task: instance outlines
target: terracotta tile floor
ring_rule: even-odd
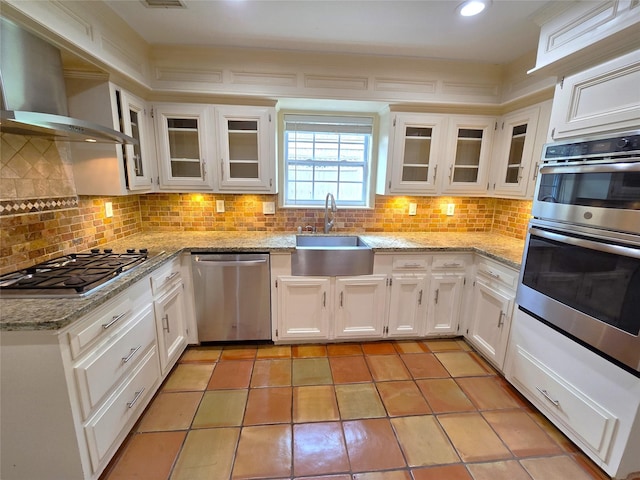
[[[190,347],[184,354],[101,479],[189,479],[428,480],[584,480],[608,478],[462,340],[409,341],[287,346],[249,345]]]

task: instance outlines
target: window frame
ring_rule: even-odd
[[[339,112],[281,111],[279,117],[279,143],[282,147],[279,151],[278,159],[281,166],[279,175],[280,187],[279,206],[283,208],[305,208],[309,209],[324,208],[325,198],[314,200],[307,200],[291,201],[288,195],[289,182],[288,173],[288,165],[312,165],[312,189],[318,183],[323,183],[322,180],[316,180],[316,167],[328,166],[337,168],[337,180],[326,181],[336,184],[336,191],[333,191],[338,207],[360,209],[373,209],[375,190],[375,180],[377,157],[377,138],[378,114],[370,112]],[[364,119],[370,132],[352,132],[369,134],[368,142],[364,141],[364,160],[355,162],[344,160],[310,160],[296,160],[288,161],[288,150],[289,143],[287,125],[294,117],[300,121],[309,120],[305,123],[314,123],[314,119],[321,125],[321,120],[325,119],[329,121],[336,120],[362,128]],[[340,185],[357,184],[362,186],[361,200],[353,201],[339,199],[338,190]],[[362,168],[362,182],[348,181],[340,181],[340,167],[351,165]],[[313,147],[320,143],[314,138]],[[342,145],[349,144],[340,142],[338,148]],[[315,134],[322,133],[320,128]],[[346,131],[341,133],[350,134]]]

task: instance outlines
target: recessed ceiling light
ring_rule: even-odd
[[[488,1],[484,0],[467,0],[459,6],[459,14],[466,17],[476,15],[482,12],[488,5]]]

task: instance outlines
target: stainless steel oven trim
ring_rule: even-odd
[[[544,164],[540,169],[540,174],[571,173],[617,173],[640,172],[640,157],[633,157],[624,162],[617,163],[613,163],[609,160],[601,163],[591,163],[585,164],[584,162],[572,164]]]
[[[576,233],[594,233],[593,229],[575,228],[568,231],[565,226],[531,219],[529,231],[525,244],[524,254],[516,298],[516,302],[521,308],[548,323],[564,334],[577,340],[582,344],[615,361],[621,366],[635,375],[640,377],[640,336],[635,336],[601,321],[545,295],[529,287],[523,283],[527,255],[531,234],[539,235],[540,227],[556,228],[555,232],[543,232],[552,236],[558,235],[552,240],[561,241],[557,238],[566,235],[562,233],[557,233],[557,229],[569,233],[569,237],[573,240],[584,241],[570,237],[572,231]],[[630,245],[637,246],[640,250],[640,241],[637,236],[618,234],[606,238],[613,239],[619,242],[621,238],[631,239],[635,237],[635,241],[629,242]],[[632,256],[637,259],[637,254]]]
[[[531,227],[529,232],[540,237],[558,241],[564,243],[578,246],[590,249],[608,253],[636,258],[640,258],[640,251],[633,248],[617,245],[573,237],[571,236]]]

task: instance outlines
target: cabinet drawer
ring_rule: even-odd
[[[468,256],[464,255],[438,255],[433,257],[432,270],[464,270],[466,266],[468,260]]]
[[[151,302],[151,297],[146,279],[142,280],[131,286],[125,291],[110,300],[87,315],[83,319],[72,326],[68,332],[69,341],[72,359],[76,359],[88,350],[87,349],[96,343],[117,334],[122,325],[131,319],[138,307]]]
[[[101,462],[119,437],[126,435],[127,431],[138,418],[154,392],[154,387],[160,376],[157,351],[154,346],[145,356],[132,374],[104,405],[85,425],[85,432],[94,473],[100,466]]]
[[[515,384],[519,385],[528,392],[528,397],[544,412],[575,434],[601,459],[606,462],[609,446],[612,440],[617,418],[579,390],[555,373],[542,362],[518,345],[516,349],[512,373],[512,379]]]
[[[151,274],[150,280],[152,293],[154,296],[161,292],[180,279],[180,262],[179,258],[171,261],[161,267]]]
[[[495,282],[499,282],[511,289],[515,290],[517,287],[518,277],[518,273],[514,270],[508,268],[495,262],[492,262],[484,258],[479,258],[476,265],[477,271],[476,273],[483,275],[487,278]]]
[[[425,271],[429,265],[430,257],[426,256],[393,256],[393,262],[392,267],[394,271],[403,271],[407,272],[414,271]]]
[[[152,306],[148,305],[142,312],[133,319],[121,330],[118,338],[97,350],[90,355],[74,368],[80,394],[84,418],[96,407],[105,394],[111,390],[119,379],[129,371],[139,360],[142,355],[155,340],[155,325]]]

